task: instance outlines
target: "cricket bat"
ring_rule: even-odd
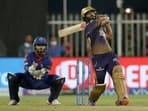
[[[87,23],[83,22],[81,23],[67,27],[58,31],[59,38],[61,38],[68,35],[81,31],[85,29],[86,25],[86,24]]]

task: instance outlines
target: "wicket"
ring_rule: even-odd
[[[76,82],[77,80],[76,85],[76,104],[79,105],[85,105],[86,103],[85,97],[88,92],[88,96],[90,92],[91,78],[91,74],[90,76],[91,72],[90,74],[91,70],[91,66],[89,61],[83,60],[77,60],[76,63],[76,80],[77,78]],[[86,88],[85,82],[85,78],[88,78],[88,83],[87,81],[88,85],[88,88]]]

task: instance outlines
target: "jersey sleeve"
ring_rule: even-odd
[[[97,29],[98,28],[99,28],[97,21],[93,20],[91,21],[87,24],[87,25],[85,29],[85,37],[90,37],[92,35],[93,31]]]
[[[25,58],[24,63],[24,67],[25,71],[27,71],[29,66],[31,66],[33,62],[32,58],[31,60],[31,55],[29,53]]]

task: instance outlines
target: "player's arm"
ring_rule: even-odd
[[[105,31],[106,37],[109,41],[110,40],[112,39],[112,29],[110,25],[110,23],[107,24],[103,27],[105,27]]]
[[[86,37],[89,37],[87,36],[93,32],[93,30],[100,28],[101,25],[100,24],[97,20],[91,20],[87,25],[85,29],[86,35]]]
[[[86,42],[85,40],[86,44],[86,49],[88,57],[89,55],[90,57],[92,53],[91,49],[92,51],[91,45],[91,41],[90,37],[91,29],[90,31],[88,25],[85,29],[85,34]]]
[[[87,37],[87,42],[86,47],[88,56],[91,56],[92,53],[91,48],[92,50],[91,45],[91,41],[90,37]]]
[[[44,71],[45,70],[37,70],[37,68],[38,64],[34,62],[36,61],[33,61],[33,58],[32,60],[31,55],[27,55],[25,59],[25,63],[24,67],[26,72],[29,72],[30,75],[34,77],[33,78],[37,79],[41,79],[43,75]]]
[[[110,23],[109,17],[106,15],[105,15],[101,17],[100,20],[101,27],[103,27],[106,35],[106,37],[108,40],[112,39],[112,29]]]
[[[97,15],[96,18],[96,20],[89,21],[91,22],[88,24],[90,28],[89,30],[91,30],[97,29],[103,27],[107,27],[105,25],[110,23],[109,17],[106,15]],[[92,31],[90,31],[90,32],[91,32]]]
[[[33,62],[30,56],[31,55],[27,55],[25,58],[24,63],[24,67],[25,71],[28,71],[29,73],[29,66],[30,68],[33,64]]]

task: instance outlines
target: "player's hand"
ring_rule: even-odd
[[[35,68],[39,65],[37,63],[33,62],[32,66],[34,66]]]
[[[47,71],[46,68],[43,68],[39,70],[35,70],[32,74],[32,75],[34,78],[39,80],[43,78],[42,77],[46,74]]]
[[[98,23],[99,24],[103,27],[104,25],[105,27],[105,25],[110,23],[109,16],[105,15],[98,15],[97,14],[96,19]]]
[[[102,16],[101,22],[101,26],[105,26],[105,25],[110,23],[109,17],[108,16],[104,16],[103,18]]]
[[[32,65],[28,67],[28,71],[29,73],[33,73],[35,71],[38,64],[34,62],[33,63]]]
[[[32,74],[33,78],[38,79],[36,80],[40,80],[42,77],[40,73],[42,72],[39,70],[35,70]]]

